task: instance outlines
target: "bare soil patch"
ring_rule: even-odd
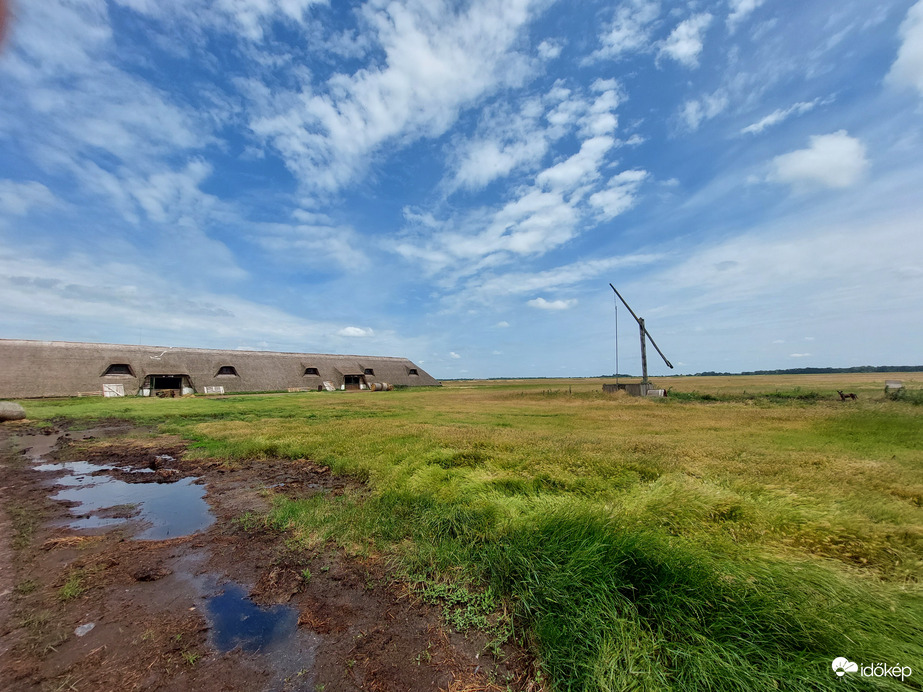
[[[310,552],[292,547],[280,533],[256,530],[237,520],[248,512],[264,512],[274,491],[297,496],[360,491],[362,485],[307,460],[264,460],[231,464],[185,458],[185,444],[177,438],[141,434],[126,424],[115,422],[92,430],[36,429],[23,422],[0,426],[0,508],[0,677],[8,690],[367,690],[472,692],[526,688],[516,655],[501,663],[479,648],[475,639],[450,630],[435,608],[423,604],[391,577],[383,560],[350,558],[332,546]],[[96,513],[100,519],[129,519],[116,525],[78,531],[66,525],[73,517],[67,503],[50,499],[63,472],[36,472],[38,462],[78,460],[109,467],[105,475],[130,483],[172,483],[195,476],[204,486],[214,521],[205,531],[165,540],[135,540],[139,527],[130,504]],[[238,584],[255,605],[292,608],[298,627],[271,645],[252,651],[243,642],[223,652],[217,642],[213,597]]]

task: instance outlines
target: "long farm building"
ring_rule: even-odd
[[[439,386],[439,382],[410,360],[396,357],[366,356],[182,348],[67,342],[0,339],[0,399],[92,395],[115,396],[172,396],[199,393],[231,393],[235,392],[376,389],[389,386]]]

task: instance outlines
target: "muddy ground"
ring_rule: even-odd
[[[0,679],[5,690],[306,690],[320,692],[363,690],[467,692],[528,689],[525,658],[514,652],[501,663],[483,650],[483,637],[451,631],[435,608],[422,603],[389,574],[384,560],[349,558],[332,545],[310,552],[292,546],[283,534],[258,528],[261,524],[240,519],[266,511],[273,491],[302,497],[314,493],[363,492],[360,484],[304,459],[229,463],[185,459],[183,442],[114,422],[92,430],[68,430],[63,423],[42,430],[22,422],[0,424]],[[67,482],[80,486],[92,485],[103,476],[133,483],[185,484],[203,488],[213,524],[191,535],[139,541],[148,525],[138,519],[135,505],[111,507],[82,515],[85,523],[125,520],[110,526],[77,529],[69,525],[82,511],[76,503],[50,499]],[[82,476],[68,476],[63,461],[91,461]]]

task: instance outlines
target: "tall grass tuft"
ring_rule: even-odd
[[[609,517],[586,511],[557,511],[480,548],[492,587],[514,599],[516,615],[535,639],[545,667],[558,690],[666,690],[843,689],[846,684],[831,675],[830,663],[837,655],[850,655],[852,660],[918,661],[923,653],[923,623],[901,612],[890,613],[890,626],[875,639],[865,636],[856,621],[884,615],[885,608],[867,604],[868,593],[851,587],[833,573],[805,565],[799,571],[764,561],[736,564],[654,534],[625,528]]]

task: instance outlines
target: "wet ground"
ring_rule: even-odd
[[[481,650],[484,643],[476,634],[452,632],[433,608],[422,604],[390,576],[382,560],[349,558],[332,545],[309,552],[287,543],[284,534],[258,529],[259,523],[238,520],[267,510],[272,492],[292,494],[363,492],[359,482],[337,477],[310,461],[196,462],[185,458],[183,442],[116,423],[90,430],[36,429],[23,422],[0,426],[0,676],[8,690],[366,690],[474,692],[525,688],[512,658],[501,664]]]

